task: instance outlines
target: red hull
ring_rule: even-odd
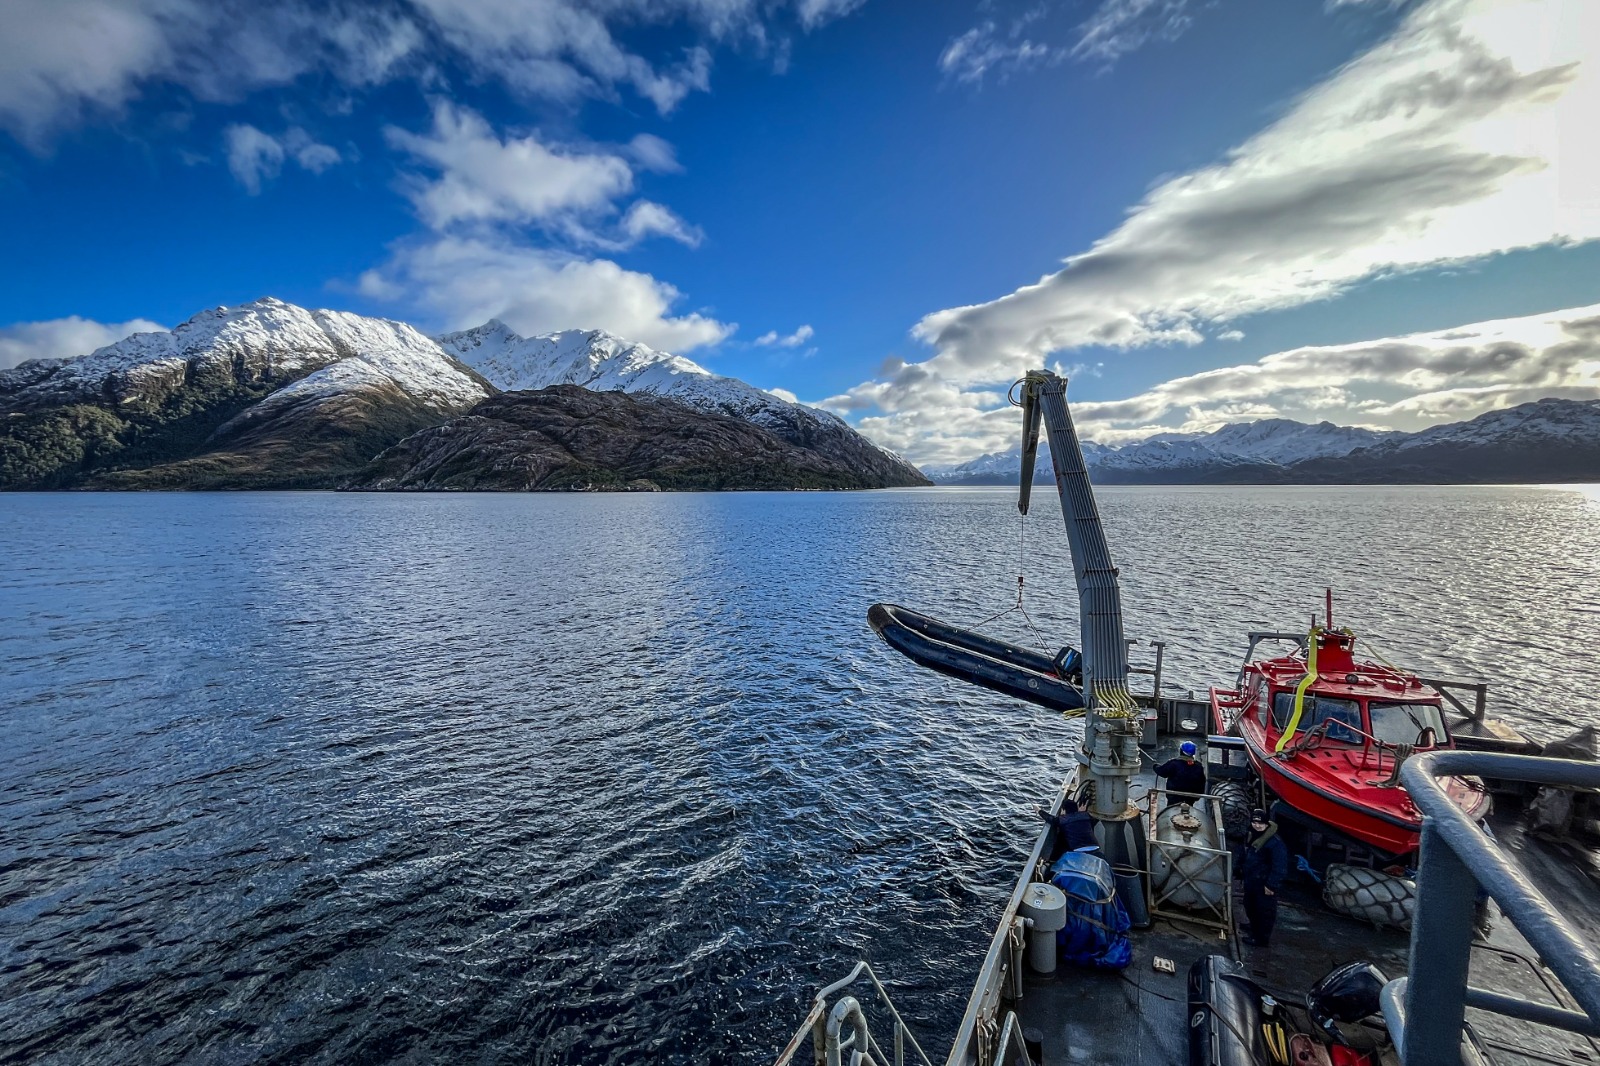
[[[1246,743],[1251,762],[1270,790],[1289,806],[1308,817],[1390,856],[1403,856],[1418,848],[1422,820],[1404,788],[1385,784],[1393,775],[1393,756],[1373,758],[1372,752],[1333,743],[1287,756],[1274,754],[1268,746],[1276,741],[1252,715],[1239,718],[1236,729]],[[1488,814],[1489,797],[1478,782],[1451,777],[1445,781],[1446,792],[1470,817],[1479,818]],[[1226,705],[1226,694],[1213,689],[1213,706]]]

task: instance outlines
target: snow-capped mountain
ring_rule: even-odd
[[[141,333],[72,360],[33,360],[0,374],[0,393],[8,407],[70,402],[76,399],[109,399],[117,403],[158,402],[173,390],[198,381],[213,383],[226,378],[236,384],[296,383],[298,400],[314,392],[327,395],[381,382],[425,402],[452,409],[484,399],[490,391],[453,362],[436,343],[407,324],[341,312],[306,309],[269,297],[237,307],[219,307],[202,312],[168,332]]]
[[[170,331],[138,334],[75,359],[30,361],[0,375],[0,412],[5,414],[0,486],[225,487],[324,485],[412,432],[439,422],[489,397],[495,390],[422,333],[402,323],[325,310],[309,310],[269,297],[237,307],[219,307],[199,314]]]
[[[1230,424],[1207,434],[1167,433],[1116,448],[1083,441],[1084,458],[1091,475],[1101,483],[1310,482],[1553,480],[1600,478],[1600,401],[1548,399],[1413,433],[1338,426],[1325,421],[1312,425],[1285,419]],[[985,455],[964,464],[926,471],[939,484],[1015,484],[1019,473],[1020,449]],[[1034,480],[1048,482],[1052,477],[1047,448],[1042,443]]]
[[[438,337],[441,346],[503,391],[536,390],[563,384],[579,385],[590,390],[642,393],[670,399],[694,409],[749,421],[794,444],[823,451],[887,479],[886,484],[903,485],[927,484],[921,473],[903,458],[876,447],[832,413],[788,401],[736,379],[714,374],[690,360],[618,338],[603,331],[572,330],[524,338],[498,320],[492,320],[482,326]]]
[[[1443,425],[1396,437],[1338,458],[1308,460],[1292,468],[1296,476],[1325,481],[1425,483],[1452,482],[1600,481],[1600,401],[1549,398],[1483,414],[1467,421]]]
[[[1595,441],[1600,434],[1600,400],[1545,399],[1479,415],[1468,421],[1437,426],[1412,434],[1399,434],[1394,442],[1394,452],[1402,453],[1444,445],[1460,447],[1559,444]]]
[[[1205,435],[1191,437],[1213,451],[1284,465],[1308,459],[1346,455],[1355,450],[1405,436],[1403,432],[1339,426],[1325,420],[1310,425],[1281,417],[1246,423],[1231,423]]]
[[[790,485],[900,486],[928,483],[910,463],[877,448],[838,418],[711,373],[689,361],[597,332],[569,332],[525,340],[498,322],[436,341],[403,323],[326,310],[309,310],[268,297],[241,306],[211,309],[168,331],[139,334],[71,360],[34,360],[0,374],[0,488],[115,487],[127,488],[330,487],[343,484],[380,453],[418,431],[439,426],[505,390],[535,390],[558,384],[655,395],[686,411],[677,422],[713,414],[749,423],[775,454],[797,446],[813,458],[785,467],[797,471]],[[724,448],[723,461],[737,465],[750,457]],[[457,350],[485,369],[487,378],[455,356]],[[833,474],[805,475],[814,459]],[[701,472],[709,484],[721,484],[714,469]],[[790,476],[772,468],[775,484]]]

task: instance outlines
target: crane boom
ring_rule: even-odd
[[[1068,537],[1079,598],[1084,687],[1087,709],[1086,725],[1079,761],[1095,789],[1089,812],[1101,821],[1126,821],[1138,812],[1129,804],[1129,787],[1140,763],[1138,708],[1127,688],[1128,664],[1117,569],[1113,564],[1083,458],[1082,450],[1065,400],[1067,380],[1047,371],[1030,371],[1022,381],[1023,435],[1019,511],[1027,515],[1041,423],[1047,434]]]

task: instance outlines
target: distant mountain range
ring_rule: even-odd
[[[1600,479],[1600,400],[1548,399],[1488,413],[1469,420],[1414,432],[1380,431],[1330,423],[1305,424],[1281,417],[1228,425],[1207,434],[1163,434],[1116,448],[1083,441],[1083,458],[1093,480],[1104,485],[1316,485],[1322,483],[1588,482]],[[1022,459],[1021,448],[991,453],[961,464],[922,469],[936,485],[1015,485]],[[1050,448],[1042,443],[1034,469],[1034,482],[1051,482]]]
[[[1551,398],[1481,415],[1473,419],[1409,433],[1276,419],[1230,424],[1206,434],[1169,433],[1119,447],[1083,443],[1085,463],[1094,481],[1103,484],[1171,484],[1466,483],[1600,481],[1600,400],[1572,400]],[[987,455],[963,464],[923,470],[938,485],[1009,485],[1018,482],[1021,449]],[[1047,483],[1053,480],[1048,450],[1042,443],[1033,478]]]
[[[857,488],[928,484],[906,460],[879,449],[831,414],[787,401],[684,360],[592,330],[523,339],[498,322],[435,340],[400,322],[302,308],[268,297],[244,306],[205,311],[169,332],[138,334],[74,360],[32,360],[0,374],[0,488],[293,488],[374,487],[396,468],[383,454],[423,431],[482,428],[473,413],[492,401],[498,459],[519,455],[526,477],[388,478],[412,488]],[[547,401],[505,403],[503,395],[561,385],[631,394],[590,404],[565,393]],[[562,419],[588,419],[615,439],[558,430]],[[518,407],[544,412],[539,418],[506,417]]]

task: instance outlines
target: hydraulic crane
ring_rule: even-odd
[[[1023,426],[1019,511],[1027,515],[1041,423],[1047,433],[1079,594],[1083,685],[1086,708],[1084,736],[1078,755],[1080,777],[1090,788],[1087,809],[1096,820],[1103,850],[1110,862],[1143,868],[1144,836],[1140,812],[1129,800],[1130,784],[1141,763],[1139,710],[1127,687],[1128,664],[1117,569],[1113,564],[1086,470],[1082,450],[1065,399],[1067,379],[1043,370],[1030,372],[1019,382]]]

